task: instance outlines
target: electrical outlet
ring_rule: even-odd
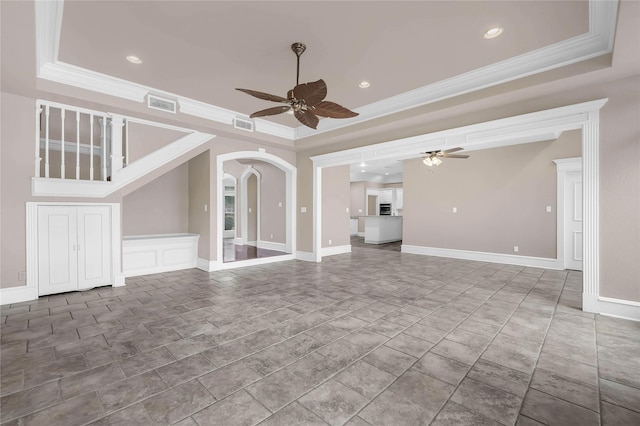
[[[248,213],[252,213],[252,209],[250,206],[248,209]]]
[[[301,207],[300,209],[301,213],[306,213],[307,211],[307,207]]]
[[[274,236],[272,232],[270,235],[270,239],[273,240]]]
[[[358,213],[362,213],[362,209],[358,209]]]
[[[517,253],[519,252],[519,248],[518,246],[514,246],[513,250],[516,254]]]
[[[208,210],[208,205],[206,204],[204,204],[204,212],[207,212]]]
[[[278,204],[278,208],[279,206],[281,208],[283,205],[282,201],[281,200]]]
[[[333,244],[332,243],[332,241],[330,238],[328,241],[329,245]]]
[[[349,209],[347,206],[346,211],[348,213],[349,213]]]
[[[18,280],[21,281],[26,281],[26,271],[20,271],[18,274]]]

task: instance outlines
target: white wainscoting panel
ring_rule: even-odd
[[[199,234],[170,234],[135,236],[123,236],[123,273],[125,277],[129,277],[198,267],[197,259]]]

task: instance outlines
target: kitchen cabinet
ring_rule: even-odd
[[[391,204],[393,200],[393,190],[391,189],[387,189],[383,190],[379,190],[379,203],[387,204]]]
[[[397,209],[403,209],[403,189],[396,189],[395,191],[396,195],[396,199],[394,204],[394,208]]]
[[[403,217],[399,216],[368,216],[365,220],[365,243],[374,244],[380,244],[402,240],[403,224]]]
[[[38,206],[38,295],[44,295],[91,288],[111,284],[112,259],[111,240],[111,207],[106,205],[88,206],[57,205],[59,206]]]

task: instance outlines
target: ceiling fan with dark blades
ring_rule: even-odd
[[[288,91],[286,98],[279,96],[253,90],[237,88],[238,90],[260,99],[287,104],[281,106],[269,108],[264,110],[258,111],[250,115],[251,118],[268,116],[282,113],[292,111],[294,115],[302,124],[311,128],[316,129],[319,122],[319,117],[336,118],[349,118],[358,116],[358,113],[352,111],[336,103],[324,100],[327,94],[327,87],[325,82],[321,79],[317,81],[299,84],[300,57],[307,47],[302,43],[296,42],[291,45],[291,49],[297,55],[297,68],[296,85],[293,89]]]
[[[469,155],[461,154],[453,154],[456,152],[463,150],[464,148],[458,147],[443,151],[441,150],[425,152],[426,157],[423,159],[423,163],[428,166],[439,166],[442,162],[441,158],[455,158],[464,159],[469,158]]]

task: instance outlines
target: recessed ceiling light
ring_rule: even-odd
[[[488,29],[484,34],[484,38],[486,39],[490,39],[495,38],[502,34],[503,33],[503,29],[499,27],[495,27]]]
[[[142,60],[138,57],[134,55],[130,55],[125,58],[130,62],[134,64],[141,64],[142,62]]]
[[[364,169],[360,171],[363,173],[366,171]]]
[[[360,88],[366,88],[370,87],[370,83],[367,81],[364,80],[360,82],[359,85]]]
[[[385,175],[389,175],[389,173],[387,172],[385,172]]]

